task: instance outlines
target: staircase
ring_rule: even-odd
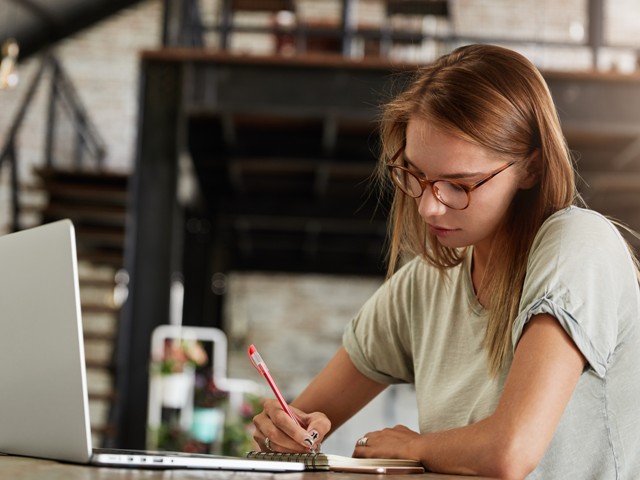
[[[126,277],[122,272],[127,200],[127,189],[128,175],[112,173],[62,170],[51,168],[40,168],[35,170],[36,188],[43,192],[46,199],[39,208],[42,224],[66,218],[70,219],[75,226],[82,311],[90,414],[94,445],[102,445],[106,439],[115,434],[115,429],[108,421],[110,408],[115,399],[114,382],[114,350],[120,306],[124,300],[122,292],[126,290]]]

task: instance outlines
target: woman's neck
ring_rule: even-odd
[[[487,269],[487,263],[489,256],[489,252],[476,246],[473,250],[472,259],[471,276],[475,295],[481,305],[486,308],[488,304],[488,299],[486,295],[486,288],[485,280]]]

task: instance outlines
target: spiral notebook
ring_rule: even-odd
[[[389,474],[409,474],[424,473],[425,469],[419,461],[404,459],[388,459],[356,458],[324,453],[312,453],[304,454],[294,453],[262,452],[252,451],[247,454],[247,458],[258,460],[301,463],[305,465],[305,470],[318,471],[351,472]]]

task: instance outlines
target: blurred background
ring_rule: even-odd
[[[69,217],[76,226],[93,436],[97,445],[142,448],[158,437],[149,424],[178,422],[188,434],[173,437],[164,446],[238,453],[196,429],[194,403],[223,405],[228,417],[240,418],[239,433],[227,426],[226,437],[250,435],[250,419],[262,396],[271,396],[247,359],[246,346],[255,342],[288,399],[297,395],[338,348],[344,326],[383,281],[386,204],[378,204],[369,180],[377,152],[377,120],[381,105],[404,85],[410,71],[465,43],[495,43],[518,50],[535,62],[547,79],[580,175],[580,190],[590,206],[640,231],[640,3],[631,0],[115,0],[0,0],[0,233],[6,233]],[[176,369],[163,362],[178,350],[160,348],[160,359],[152,356],[151,335],[162,324],[201,328],[194,338],[209,354],[203,363],[186,357],[191,344],[167,337],[165,346],[180,347],[181,366],[195,371],[187,417],[183,405],[156,399],[153,380]],[[324,450],[349,455],[357,437],[369,430],[399,423],[417,426],[411,386],[392,387],[328,441]],[[217,350],[225,360],[216,386],[200,380],[210,376]],[[210,342],[211,329],[224,332],[225,343]],[[233,389],[242,391],[243,399],[235,402]]]

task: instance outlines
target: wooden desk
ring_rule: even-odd
[[[446,480],[479,479],[479,477],[455,476],[428,473],[419,475],[381,475],[320,472],[259,473],[255,472],[211,471],[199,470],[153,470],[95,467],[67,464],[54,461],[21,457],[0,455],[0,478],[16,480],[195,480],[206,479],[265,480],[369,480],[377,479],[394,480]]]

